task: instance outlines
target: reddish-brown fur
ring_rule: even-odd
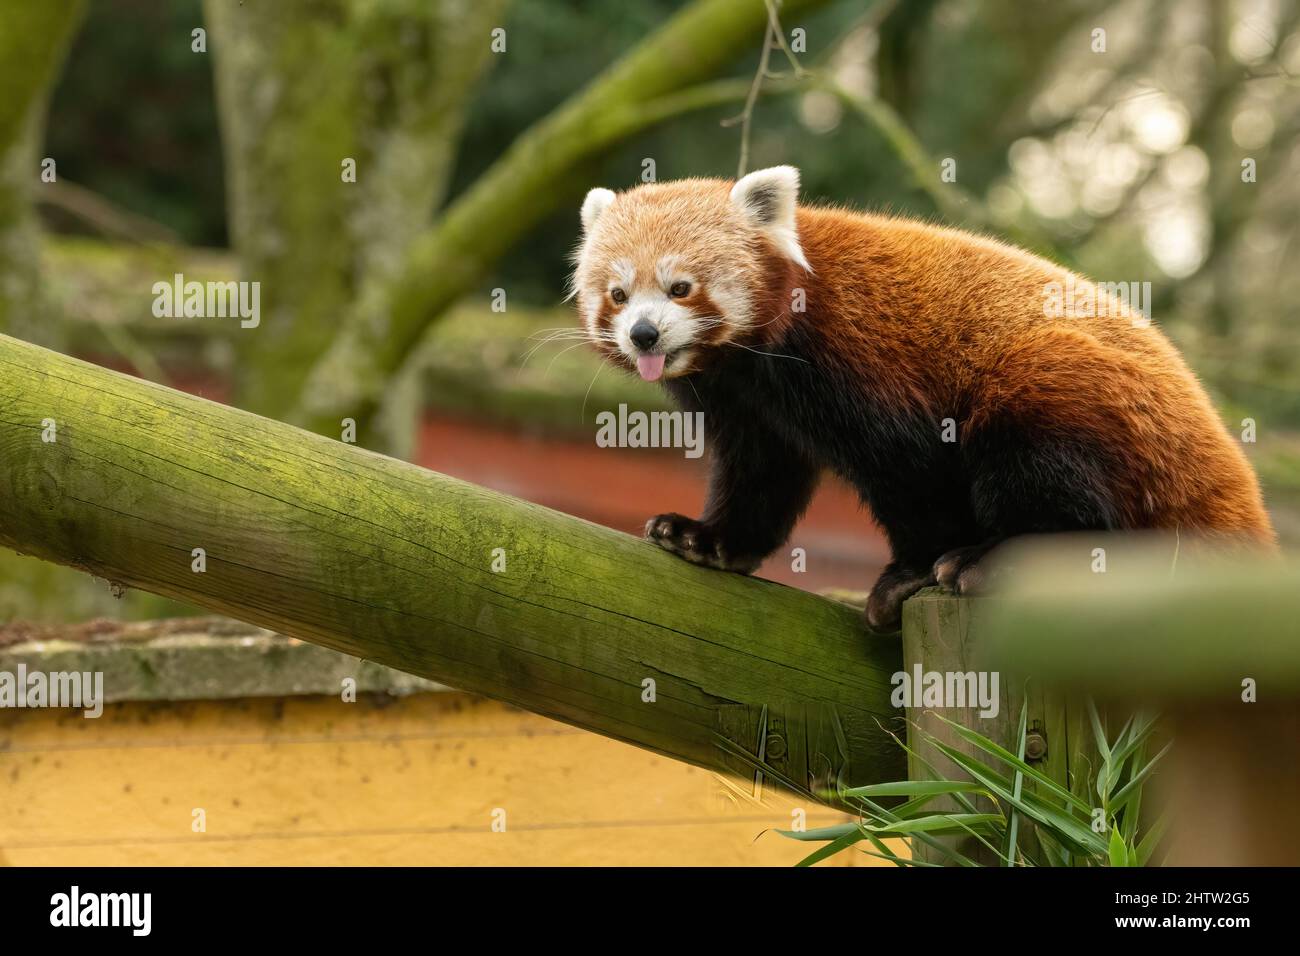
[[[872,626],[896,625],[901,601],[929,582],[963,591],[981,587],[980,558],[1000,541],[1020,534],[1079,530],[1164,529],[1277,547],[1253,470],[1187,365],[1160,331],[1110,293],[1039,257],[987,238],[928,224],[827,208],[797,207],[798,171],[776,166],[733,184],[714,179],[644,186],[618,196],[594,189],[583,206],[585,236],[574,284],[588,330],[606,356],[628,368],[658,357],[667,389],[685,406],[705,411],[712,464],[709,500],[700,519],[660,514],[646,525],[650,539],[694,562],[749,571],[784,541],[814,490],[819,469],[832,467],[856,487],[887,533],[895,556],[867,602]],[[1096,308],[1049,309],[1053,288],[1091,294]],[[692,281],[689,296],[670,296],[664,262]],[[629,328],[654,321],[658,337],[632,342]],[[639,304],[614,302],[632,290]]]
[[[1044,308],[1046,284],[1067,281],[1067,271],[1042,259],[996,241],[922,223],[821,208],[799,208],[799,237],[814,274],[807,281],[808,313],[793,320],[814,324],[833,359],[899,407],[916,407],[937,420],[953,414],[970,433],[1004,415],[1045,436],[1087,434],[1102,440],[1120,471],[1113,473],[1125,526],[1241,533],[1271,544],[1276,539],[1251,466],[1223,424],[1197,380],[1162,333],[1125,315],[1046,318]]]

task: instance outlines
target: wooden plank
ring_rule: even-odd
[[[962,738],[937,715],[976,731],[1015,753],[1022,707],[1027,707],[1026,761],[1080,794],[1086,792],[1089,775],[1097,765],[1083,700],[996,668],[988,652],[993,633],[988,624],[989,602],[979,599],[961,599],[930,588],[904,605],[904,671],[910,675],[918,665],[923,673],[998,673],[997,715],[983,716],[978,705],[934,708],[918,705],[908,708],[908,743],[920,758],[909,758],[909,779],[968,779],[968,774],[926,741],[917,728],[952,748],[987,761],[987,756]],[[952,838],[948,843],[970,858],[986,865],[1000,865],[999,857],[973,838]],[[934,849],[918,842],[913,845],[914,856],[927,862],[941,862],[946,858]],[[956,809],[957,803],[948,797],[934,802],[937,809]],[[1022,829],[1023,841],[1034,840],[1031,824]],[[979,799],[976,804],[991,810],[990,801]]]
[[[1152,797],[1143,807],[1168,812],[1167,863],[1187,866],[1296,865],[1300,862],[1300,824],[1292,811],[1300,793],[1300,566],[1294,559],[1204,549],[1183,535],[1132,540],[1081,536],[1053,542],[1026,542],[1008,550],[1003,560],[1016,569],[983,623],[989,655],[1010,670],[1039,677],[1069,699],[1087,694],[1121,718],[1139,705],[1160,715],[1173,748],[1153,778]],[[1085,716],[1075,710],[1066,731],[1072,750],[1080,740],[1086,752],[1092,736]],[[1071,770],[1096,757],[1070,754]],[[1093,558],[1098,550],[1104,552],[1104,566]]]
[[[1300,698],[1300,562],[1294,556],[1280,557],[1237,550],[1207,550],[1188,536],[1079,536],[1043,541],[1028,540],[1009,546],[1001,558],[1009,572],[988,617],[990,655],[1025,672],[1094,691],[1150,699],[1216,698],[1239,690],[1242,676],[1266,677],[1273,694]]]

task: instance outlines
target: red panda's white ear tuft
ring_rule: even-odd
[[[589,236],[596,221],[600,215],[616,197],[610,189],[597,187],[590,190],[586,196],[581,208],[581,219],[584,235]]]
[[[736,182],[730,193],[731,200],[739,209],[750,225],[767,235],[781,251],[797,264],[812,271],[802,251],[798,238],[795,214],[800,182],[799,171],[792,166],[777,166],[750,173]]]

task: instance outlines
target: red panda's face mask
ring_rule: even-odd
[[[592,189],[582,207],[584,238],[577,256],[575,291],[586,330],[596,347],[612,360],[651,381],[685,375],[705,368],[720,349],[746,341],[757,324],[769,318],[753,314],[774,253],[807,269],[793,223],[799,174],[788,166],[752,173],[734,185],[718,180],[688,180],[639,187],[618,196],[606,189]]]

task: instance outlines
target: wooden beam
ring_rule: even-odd
[[[84,570],[119,587],[142,588],[536,712],[708,768],[787,782],[798,791],[899,779],[906,773],[903,753],[880,726],[898,727],[889,678],[902,666],[898,641],[868,637],[857,609],[777,584],[693,566],[633,537],[279,423],[99,368],[13,339],[0,337],[0,545]]]
[[[1028,539],[1005,549],[1006,580],[984,626],[990,636],[988,659],[1027,674],[1104,696],[1148,700],[1220,699],[1239,696],[1243,678],[1253,677],[1275,697],[1300,698],[1300,563],[1293,554],[1284,557],[1218,550],[1208,551],[1186,536],[1146,534],[1127,538],[1111,535],[1077,535],[1039,541]]]
[[[969,775],[928,741],[932,738],[977,759],[986,758],[979,748],[962,738],[940,715],[981,733],[1014,753],[1019,749],[1019,722],[1022,708],[1026,708],[1026,761],[1071,791],[1087,799],[1099,762],[1088,720],[1084,696],[1032,678],[1023,671],[1003,671],[988,650],[996,644],[999,627],[988,620],[997,603],[987,599],[962,599],[933,588],[924,591],[905,603],[903,622],[904,669],[910,676],[918,667],[921,674],[973,674],[995,688],[996,713],[984,713],[979,703],[968,700],[966,706],[929,707],[916,700],[908,710],[908,743],[918,757],[909,759],[909,779],[969,779]],[[1001,866],[1001,859],[973,837],[944,837],[940,841],[986,866]],[[912,847],[915,858],[930,863],[946,862],[945,856],[935,848],[916,840]],[[937,810],[956,811],[956,800],[942,796],[932,803]],[[1022,844],[1035,838],[1032,822],[1023,823]],[[992,809],[992,802],[981,797],[974,801],[984,813]]]
[[[1024,541],[1006,550],[1007,582],[996,601],[972,602],[959,614],[974,617],[979,638],[971,667],[1001,669],[1004,685],[1031,687],[1031,720],[1038,701],[1046,702],[1047,771],[1062,782],[1057,754],[1064,742],[1065,769],[1077,794],[1100,758],[1088,752],[1092,736],[1076,702],[1089,695],[1113,715],[1112,728],[1137,709],[1162,714],[1163,736],[1173,740],[1170,755],[1152,777],[1153,794],[1143,805],[1170,820],[1165,862],[1176,866],[1295,865],[1300,861],[1300,826],[1293,813],[1300,761],[1300,569],[1294,555],[1282,558],[1203,549],[1186,535],[1118,537],[1076,534],[1053,541]],[[921,613],[914,600],[908,610]]]

